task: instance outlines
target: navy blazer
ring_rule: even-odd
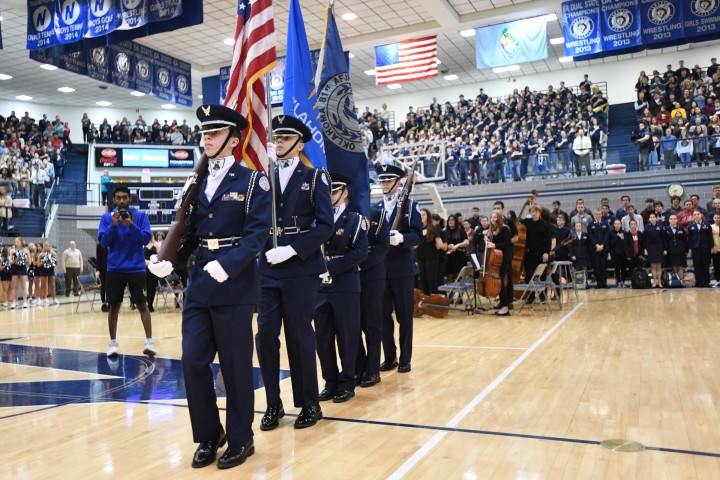
[[[688,251],[688,241],[687,234],[684,228],[679,225],[676,226],[675,233],[672,232],[672,229],[669,225],[664,228],[664,240],[665,248],[669,255],[686,255]]]
[[[606,254],[609,248],[610,232],[610,227],[605,223],[593,220],[588,226],[587,232],[591,245],[591,250],[595,252],[595,245],[604,245],[604,251]]]
[[[387,278],[394,278],[410,276],[415,276],[416,270],[412,255],[414,247],[420,243],[422,239],[422,225],[420,217],[420,208],[418,203],[408,198],[406,202],[404,214],[399,226],[398,230],[403,236],[403,243],[395,246],[391,246],[386,256],[385,260],[386,272]],[[397,204],[388,219],[389,224],[392,226],[395,220],[397,213]],[[384,203],[382,199],[373,206],[376,208],[384,208]]]
[[[333,280],[333,285],[328,288],[321,286],[321,290],[326,292],[347,293],[360,293],[360,281],[358,265],[368,256],[367,224],[364,217],[357,213],[345,210],[334,224],[334,233],[325,243],[324,253],[328,259],[327,270]]]
[[[278,246],[291,245],[297,254],[281,264],[269,265],[264,254],[273,247],[272,238],[268,238],[264,249],[260,256],[260,275],[276,278],[287,278],[311,275],[319,275],[326,272],[325,260],[320,247],[333,233],[333,212],[330,196],[329,176],[323,170],[305,166],[302,162],[299,162],[284,191],[281,194],[279,174],[275,171],[277,225],[279,229],[296,227],[309,230],[304,233],[278,236]]]
[[[713,248],[712,231],[711,227],[707,222],[697,223],[693,221],[687,225],[688,239],[688,244],[690,249],[705,249],[709,250]]]
[[[582,233],[580,239],[577,238],[577,233],[573,231],[570,236],[574,238],[573,242],[568,246],[569,256],[572,260],[572,257],[576,257],[576,259],[590,259],[590,241],[588,236],[586,233]]]
[[[368,254],[366,259],[360,265],[362,281],[373,280],[384,280],[386,277],[385,260],[386,255],[390,248],[389,239],[390,226],[386,218],[386,213],[384,207],[379,208],[372,206],[369,219],[368,238]]]
[[[206,180],[202,183],[196,198],[195,212],[185,234],[178,256],[178,260],[185,259],[200,245],[200,239],[240,238],[234,246],[210,250],[201,246],[197,251],[192,277],[186,293],[188,298],[208,305],[235,305],[258,304],[260,296],[257,257],[267,239],[271,224],[270,191],[268,178],[261,172],[252,170],[235,163],[226,174],[210,201],[205,194]],[[202,269],[213,260],[218,261],[230,278],[220,284]]]

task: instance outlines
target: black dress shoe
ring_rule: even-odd
[[[194,454],[192,464],[192,468],[201,468],[209,465],[213,463],[216,457],[216,453],[218,449],[225,445],[227,438],[224,429],[221,428],[220,434],[216,440],[205,441],[200,443]]]
[[[355,375],[354,378],[355,386],[359,386],[361,383],[362,379],[362,375],[358,374],[359,375]]]
[[[279,424],[279,421],[285,414],[282,402],[281,400],[279,403],[273,406],[269,406],[266,411],[261,420],[260,427],[261,430],[266,431],[271,430],[277,428]]]
[[[381,362],[380,367],[379,366],[380,371],[389,371],[395,369],[398,365],[398,363],[396,359],[394,359],[390,361],[386,361],[382,363]]]
[[[411,364],[409,363],[400,363],[398,367],[398,372],[403,373],[407,373],[411,371]]]
[[[253,441],[251,440],[239,449],[228,448],[218,461],[217,465],[219,469],[226,469],[234,467],[244,463],[247,458],[248,457],[253,455],[255,450]]]
[[[371,387],[381,382],[381,378],[379,374],[370,375],[366,374],[365,373],[359,386],[364,388]]]
[[[335,394],[332,399],[333,403],[343,403],[355,396],[355,392],[350,390],[340,390],[335,393]]]
[[[315,405],[307,407],[303,407],[299,415],[294,424],[294,427],[297,429],[307,428],[315,425],[322,417],[322,413],[321,409],[319,405]]]
[[[151,305],[149,305],[148,308],[149,312],[154,313],[155,311],[153,306]]]
[[[497,312],[495,312],[495,315],[498,316],[510,316],[510,312],[508,311],[503,313]]]
[[[319,395],[319,400],[322,401],[327,401],[332,399],[335,393],[335,392],[330,390],[326,388],[321,391]]]

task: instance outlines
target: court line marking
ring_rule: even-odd
[[[514,347],[492,346],[477,346],[455,345],[429,344],[413,344],[413,348],[421,347],[422,348],[439,348],[462,349],[485,349],[508,350],[527,350],[527,347]]]
[[[532,353],[540,346],[584,304],[584,302],[575,305],[575,307],[563,317],[508,367],[486,387],[445,425],[446,428],[454,428],[483,400],[501,383]],[[438,432],[388,477],[388,480],[399,480],[409,473],[429,452],[437,446],[439,442],[445,438],[449,432],[446,430]]]

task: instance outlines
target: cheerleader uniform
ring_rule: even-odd
[[[55,276],[55,269],[56,261],[52,254],[43,252],[45,253],[41,261],[41,266],[38,268],[36,268],[36,275],[42,277],[51,277]]]
[[[13,251],[13,258],[16,263],[11,266],[11,276],[28,276],[28,256],[22,251]]]
[[[0,281],[11,281],[11,277],[12,277],[10,260],[8,259],[2,259],[1,261],[4,268],[0,271]]]

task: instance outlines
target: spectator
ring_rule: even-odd
[[[706,209],[709,213],[715,209],[714,204],[715,204],[715,200],[720,199],[720,185],[717,185],[712,187],[712,191],[713,197],[710,201],[709,200],[706,205]]]
[[[577,157],[576,168],[576,172],[577,176],[581,176],[583,167],[586,169],[588,176],[592,175],[590,162],[591,142],[589,138],[584,135],[584,130],[580,129],[573,143],[573,151]]]
[[[649,169],[649,159],[651,151],[653,148],[653,144],[652,135],[650,130],[645,122],[641,122],[639,125],[638,135],[635,141],[639,148],[640,159],[639,170],[641,171],[645,171]]]
[[[692,159],[694,148],[694,141],[688,135],[687,129],[682,129],[680,133],[680,137],[677,142],[676,147],[676,153],[680,159],[681,164],[683,168],[692,168]]]
[[[649,217],[650,214],[655,212],[655,208],[654,199],[650,198],[647,198],[645,202],[646,206],[640,213],[641,216],[645,225],[648,223]]]
[[[93,141],[88,138],[91,133],[91,128],[92,122],[89,117],[87,113],[83,113],[81,121],[82,130],[83,134],[83,143],[90,143]]]
[[[635,221],[637,225],[637,229],[641,232],[644,231],[644,222],[642,216],[635,213],[634,205],[628,205],[626,209],[627,209],[627,216],[622,217],[621,221],[623,230],[628,231],[630,230],[630,222]]]
[[[665,169],[675,169],[676,158],[677,154],[676,155],[677,138],[672,133],[672,128],[666,128],[665,133],[660,140],[660,155],[662,156],[665,167]]]
[[[581,225],[583,233],[587,233],[587,228],[589,224],[593,219],[591,215],[586,212],[585,203],[581,200],[579,200],[576,205],[577,213],[571,218],[570,222],[574,229],[575,225],[579,223]]]
[[[705,131],[703,130],[704,126],[698,125],[691,128],[692,133],[693,155],[698,167],[703,166],[703,161],[705,166],[708,166],[708,139]]]
[[[101,184],[100,188],[101,194],[101,205],[105,206],[107,205],[108,185],[114,182],[113,178],[110,175],[108,169],[104,169],[101,178]]]
[[[8,233],[9,221],[12,217],[12,205],[13,207],[12,199],[7,193],[5,186],[0,186],[0,236],[6,237]]]
[[[683,228],[686,228],[689,223],[693,220],[693,216],[695,209],[692,201],[687,199],[684,203],[684,207],[682,211],[677,214],[678,225]]]
[[[49,177],[44,169],[40,168],[41,164],[39,161],[33,164],[30,180],[32,187],[32,200],[31,205],[35,208],[45,208],[45,183],[50,181]]]
[[[62,266],[65,277],[65,293],[66,297],[70,297],[71,287],[74,295],[78,297],[80,286],[79,277],[83,271],[84,265],[82,253],[76,247],[75,241],[71,241],[69,244],[69,248],[64,251],[62,257]]]

